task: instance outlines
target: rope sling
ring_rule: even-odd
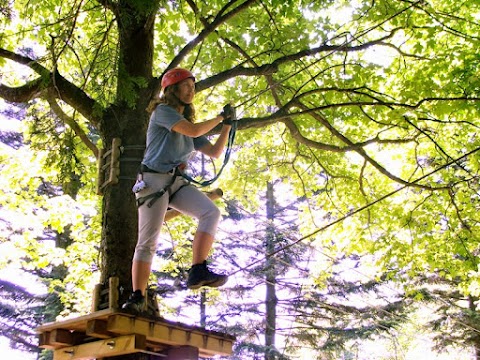
[[[202,181],[198,181],[186,174],[182,171],[179,172],[182,177],[186,179],[189,183],[193,183],[202,187],[208,186],[214,183],[220,176],[223,170],[226,166],[230,158],[236,134],[237,128],[237,123],[235,111],[232,117],[232,121],[231,128],[229,132],[227,144],[224,159],[222,165],[216,174],[212,179]]]

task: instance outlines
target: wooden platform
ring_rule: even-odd
[[[169,351],[176,348],[189,347],[198,351],[199,356],[208,358],[217,355],[231,355],[235,338],[229,335],[211,331],[198,327],[170,321],[159,318],[153,319],[138,317],[110,309],[106,309],[76,318],[42,325],[36,329],[40,337],[40,347],[54,350],[54,360],[98,359],[121,355],[137,353],[145,353],[156,355],[160,358],[168,358]]]

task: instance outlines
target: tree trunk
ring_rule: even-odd
[[[200,295],[200,326],[202,327],[206,327],[206,319],[207,321],[206,314],[206,302],[207,304],[206,290],[204,289],[202,289]]]
[[[100,130],[105,148],[110,149],[113,138],[120,138],[122,152],[120,158],[120,172],[118,184],[107,187],[104,192],[102,215],[102,280],[105,284],[111,276],[119,277],[119,288],[126,291],[120,292],[120,302],[124,301],[128,296],[131,289],[131,262],[137,238],[137,213],[134,196],[131,190],[143,155],[148,119],[148,114],[146,110],[152,89],[138,84],[143,81],[147,84],[152,83],[153,47],[153,32],[154,18],[156,11],[156,1],[152,1],[150,12],[145,8],[141,13],[134,8],[135,2],[125,0],[125,6],[118,6],[117,20],[119,36],[119,58],[117,92],[117,101],[104,115]]]
[[[131,263],[136,242],[138,225],[135,198],[131,190],[136,178],[143,152],[149,115],[146,110],[151,93],[151,88],[139,85],[143,80],[147,85],[152,83],[153,28],[155,11],[143,16],[134,11],[135,17],[130,15],[127,6],[120,6],[123,12],[118,15],[119,41],[119,60],[117,92],[117,101],[104,115],[100,130],[106,151],[111,147],[113,138],[121,139],[120,172],[117,184],[106,187],[104,191],[102,214],[102,224],[101,251],[102,257],[101,278],[103,283],[107,283],[110,277],[115,276],[119,278],[119,307],[126,299],[132,290],[131,279]],[[117,356],[115,359],[145,359],[145,355],[139,354]]]
[[[268,257],[266,261],[266,318],[265,341],[266,350],[265,355],[265,360],[271,360],[275,359],[275,346],[276,324],[276,308],[277,304],[276,289],[276,279],[275,262],[273,257]],[[266,234],[266,253],[269,254],[273,252],[275,248],[275,234],[274,219],[275,203],[273,189],[273,184],[267,182],[267,222],[268,222]]]

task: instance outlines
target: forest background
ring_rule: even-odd
[[[475,0],[412,1],[392,0],[366,1],[234,0],[230,1],[104,0],[0,0],[0,96],[3,100],[1,123],[20,122],[18,127],[2,130],[0,147],[1,261],[2,274],[12,267],[26,274],[18,280],[1,276],[0,334],[9,338],[14,347],[37,353],[35,328],[42,323],[89,312],[93,286],[119,276],[122,301],[130,290],[130,262],[136,240],[136,208],[131,190],[143,149],[151,102],[159,95],[161,75],[176,65],[191,69],[197,77],[197,114],[200,121],[217,114],[228,101],[237,107],[238,130],[231,160],[215,186],[225,191],[220,205],[225,213],[213,255],[216,264],[232,278],[222,291],[192,292],[182,289],[183,272],[188,268],[194,222],[181,216],[165,224],[150,284],[158,295],[161,315],[238,336],[233,359],[407,359],[414,348],[455,358],[480,359],[480,326],[477,309],[480,292],[479,254],[479,64],[480,4]],[[99,157],[119,149],[119,175],[112,179],[96,171]],[[192,170],[208,178],[220,164],[200,157],[193,159]],[[37,357],[52,358],[46,351]]]

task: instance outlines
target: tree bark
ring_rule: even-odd
[[[102,256],[101,281],[107,283],[110,277],[115,276],[119,277],[119,305],[125,301],[131,290],[131,262],[137,238],[137,212],[134,195],[131,190],[135,180],[143,154],[149,115],[146,110],[151,91],[150,87],[139,84],[144,83],[148,84],[152,82],[153,50],[153,30],[155,11],[156,6],[152,5],[152,12],[141,14],[131,10],[127,0],[126,5],[117,7],[118,12],[119,44],[119,62],[117,92],[117,102],[106,110],[101,121],[100,131],[105,149],[110,150],[113,138],[121,138],[120,172],[117,184],[106,187],[103,194],[101,250]]]

